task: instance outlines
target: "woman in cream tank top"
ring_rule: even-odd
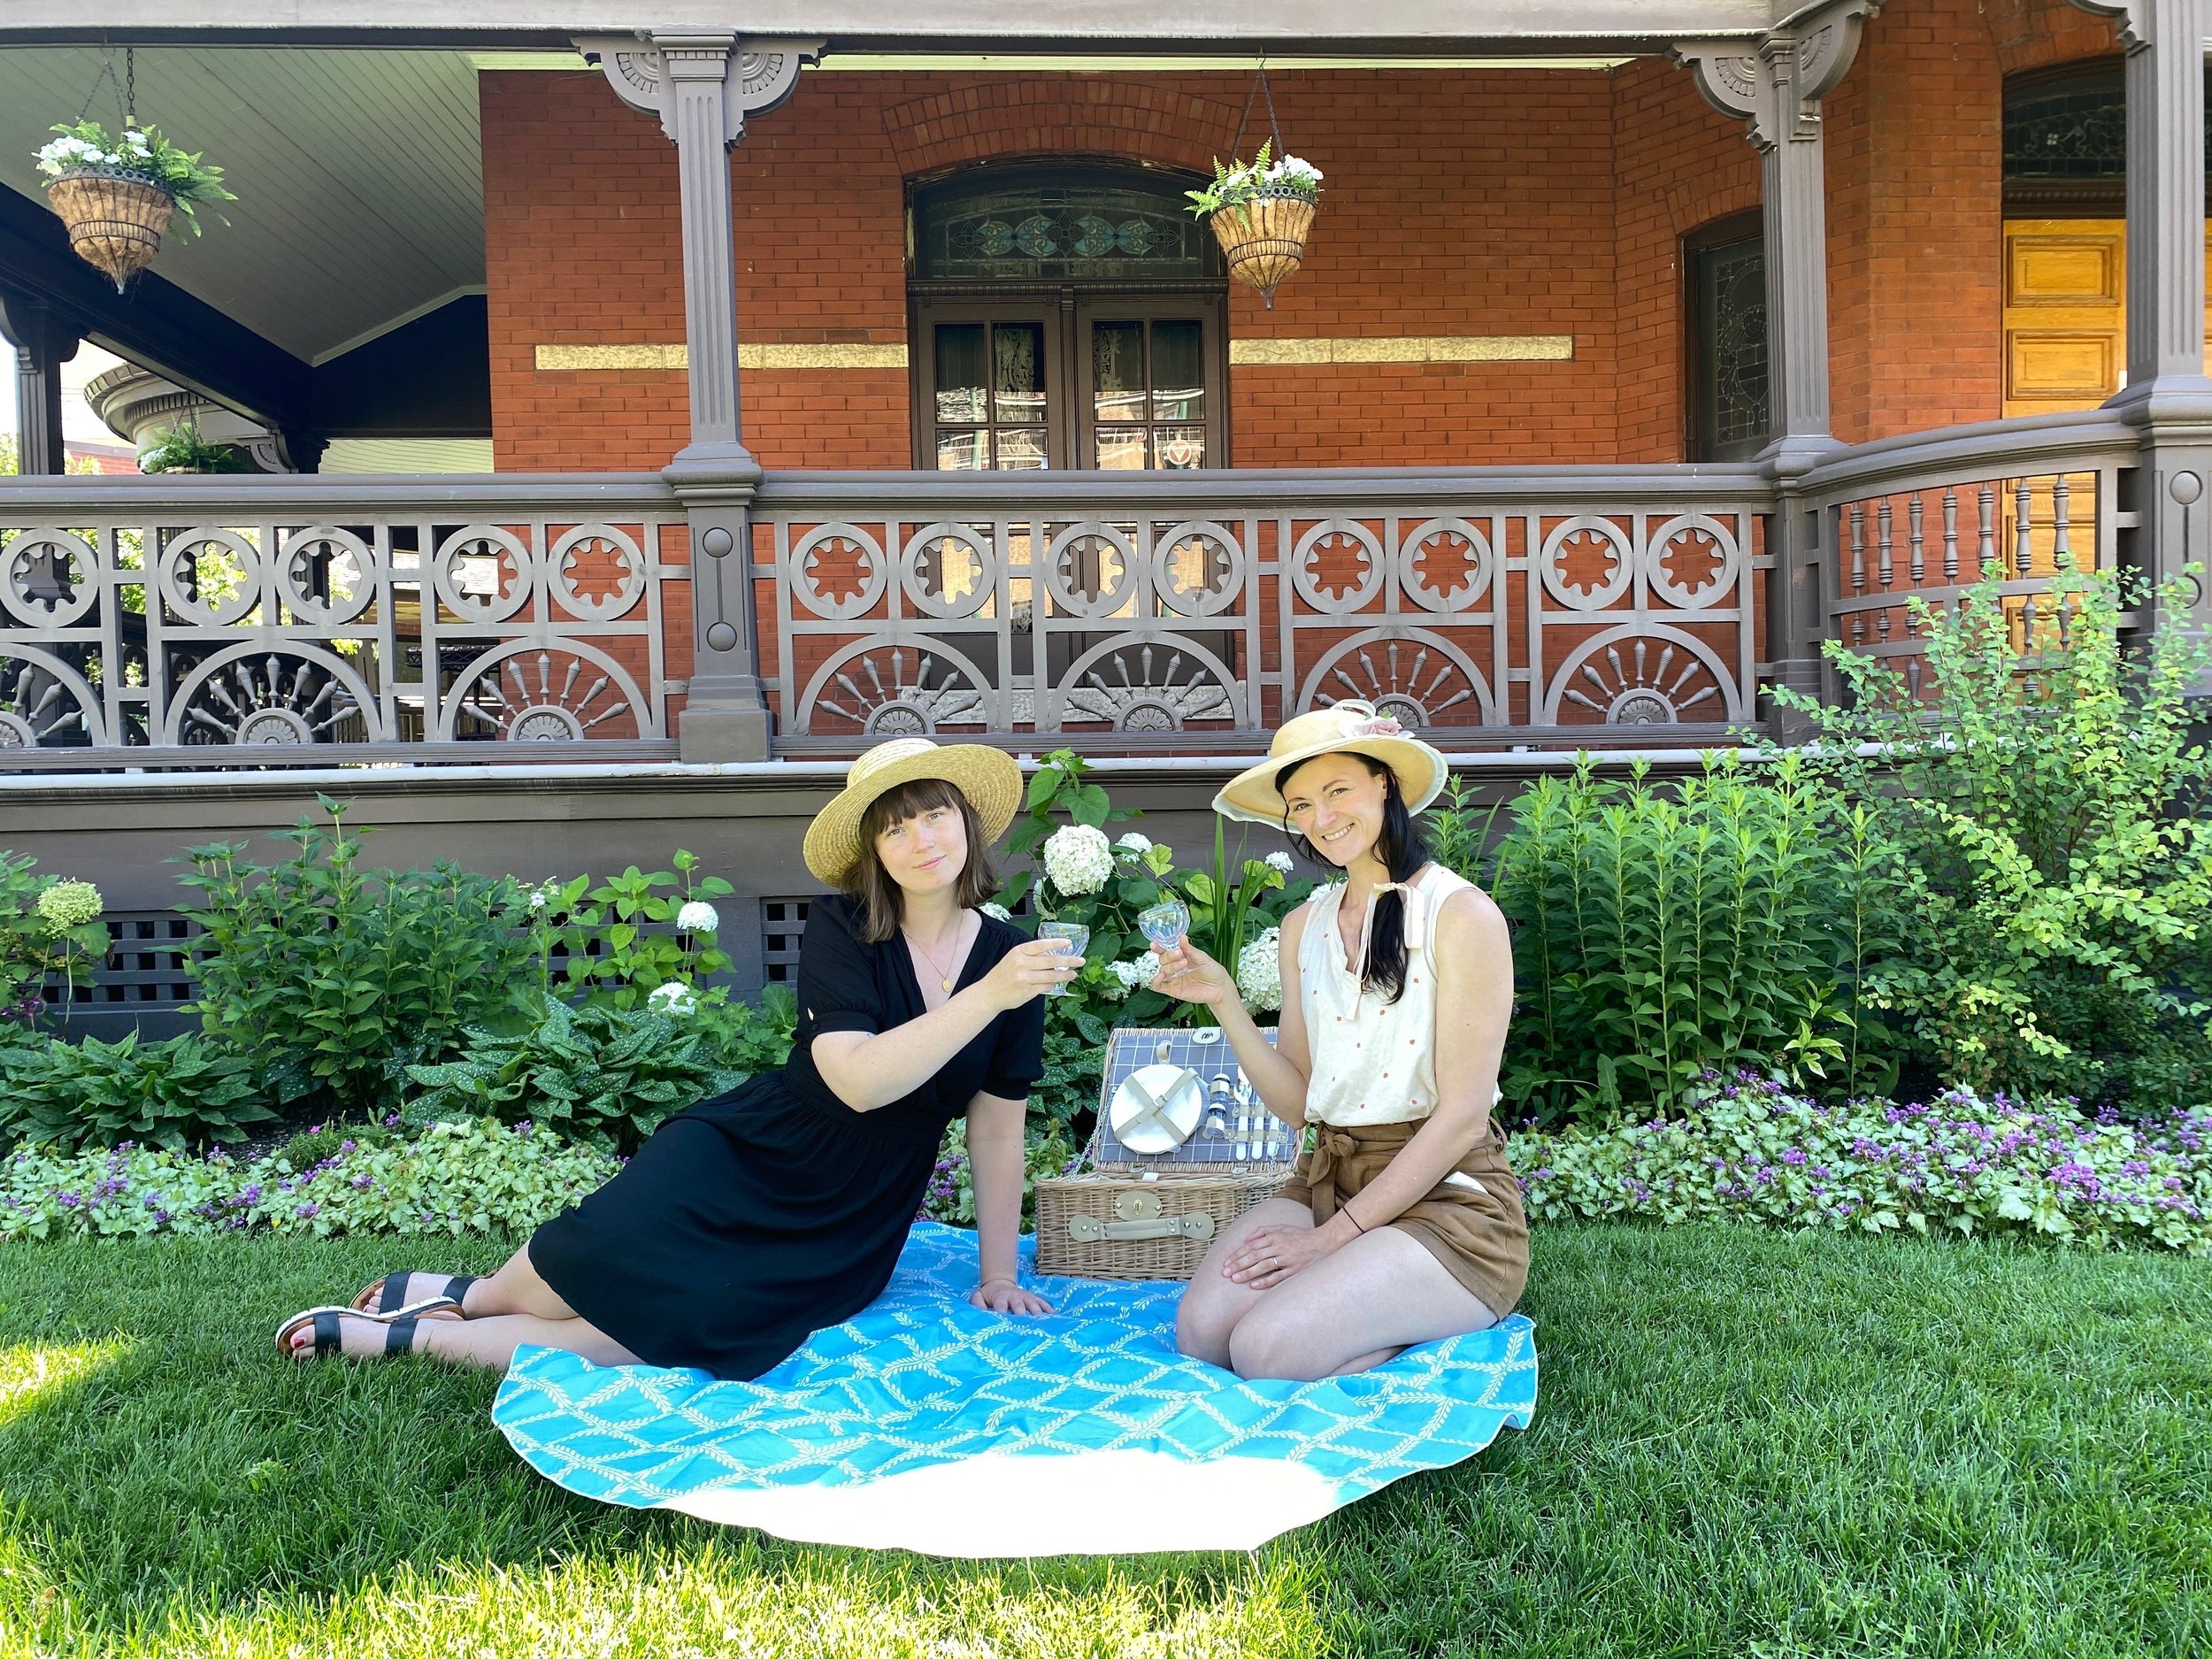
[[[1291,1125],[1315,1125],[1314,1144],[1281,1194],[1251,1209],[1214,1240],[1179,1309],[1179,1348],[1248,1378],[1310,1379],[1363,1371],[1411,1345],[1486,1328],[1513,1310],[1528,1276],[1528,1240],[1518,1187],[1491,1113],[1512,994],[1510,946],[1502,916],[1474,885],[1430,861],[1412,818],[1443,787],[1444,757],[1364,703],[1348,701],[1296,718],[1274,736],[1268,762],[1240,775],[1216,797],[1217,812],[1286,829],[1307,856],[1345,872],[1286,919],[1282,937],[1283,1021],[1271,1048],[1242,1007],[1231,975],[1187,941],[1164,951],[1155,989],[1212,1009],[1261,1100]]]

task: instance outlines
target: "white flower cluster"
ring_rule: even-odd
[[[712,933],[719,927],[718,913],[712,905],[703,901],[692,900],[680,906],[676,920],[677,927],[682,932]]]
[[[101,165],[134,169],[150,169],[153,154],[145,133],[133,129],[125,131],[115,150],[107,150],[84,138],[70,134],[55,138],[37,152],[38,171],[53,177],[71,167]]]
[[[1226,194],[1247,189],[1258,193],[1275,188],[1285,188],[1308,195],[1317,194],[1324,173],[1317,167],[1300,157],[1285,156],[1263,167],[1257,160],[1229,171],[1217,188]]]
[[[81,880],[58,881],[39,892],[35,905],[37,915],[57,933],[96,921],[104,911],[103,897],[95,885]]]
[[[1043,858],[1048,876],[1060,893],[1071,895],[1093,893],[1102,888],[1115,871],[1113,850],[1102,831],[1087,826],[1070,825],[1055,831],[1044,845]]]
[[[1266,854],[1263,862],[1269,866],[1286,877],[1293,873],[1294,861],[1288,853],[1278,850]]]
[[[1130,832],[1123,834],[1114,844],[1116,849],[1127,856],[1141,858],[1150,852],[1154,844],[1148,838],[1136,832]]]
[[[690,987],[680,981],[671,980],[656,987],[647,996],[648,1006],[672,1018],[682,1018],[696,1011],[698,1002]]]
[[[1125,992],[1149,987],[1156,977],[1160,968],[1160,958],[1156,954],[1148,950],[1132,960],[1113,962],[1110,965],[1112,973]]]
[[[1280,1010],[1282,999],[1279,955],[1279,928],[1271,926],[1256,939],[1247,943],[1239,953],[1235,973],[1239,994],[1248,1010],[1256,1012]]]
[[[978,907],[984,915],[1002,922],[1010,920],[1010,913],[1006,907],[994,901],[987,901]]]

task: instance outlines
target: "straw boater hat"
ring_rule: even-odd
[[[1268,760],[1242,772],[1217,794],[1213,803],[1216,811],[1235,819],[1283,828],[1287,807],[1274,780],[1285,767],[1331,752],[1356,752],[1386,764],[1396,776],[1409,812],[1419,812],[1443,789],[1449,769],[1443,755],[1430,744],[1406,734],[1397,719],[1379,715],[1371,703],[1360,700],[1346,700],[1299,716],[1286,723],[1272,737]]]
[[[869,806],[879,797],[902,784],[924,779],[941,780],[956,787],[976,811],[987,845],[1003,833],[1019,807],[1024,786],[1018,764],[1003,751],[979,744],[938,745],[924,737],[888,740],[866,751],[851,764],[843,789],[823,808],[809,826],[803,841],[803,859],[810,872],[829,886],[841,885],[864,851],[859,828]]]

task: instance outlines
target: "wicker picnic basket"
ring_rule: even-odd
[[[1125,1028],[1112,1032],[1104,1064],[1098,1119],[1083,1172],[1035,1183],[1037,1263],[1040,1273],[1114,1279],[1189,1279],[1216,1235],[1247,1210],[1279,1191],[1296,1164],[1298,1134],[1268,1114],[1246,1087],[1234,1052],[1217,1028],[1161,1030]],[[1199,1128],[1167,1152],[1144,1156],[1124,1148],[1111,1125],[1116,1094],[1142,1068],[1163,1064],[1191,1070],[1204,1102]]]

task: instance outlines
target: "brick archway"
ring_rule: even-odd
[[[1040,74],[967,85],[890,106],[883,111],[886,132],[902,173],[910,179],[967,163],[1048,156],[1095,156],[1169,165],[1210,175],[1213,158],[1225,156],[1237,128],[1239,104],[1140,80]]]

